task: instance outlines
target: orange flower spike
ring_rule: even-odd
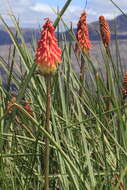
[[[87,14],[84,12],[83,12],[80,17],[79,21],[77,25],[77,32],[76,36],[78,43],[78,45],[76,42],[76,51],[79,51],[80,49],[81,48],[82,51],[89,51],[91,47],[91,43],[89,39],[88,26],[86,22],[86,18]],[[80,48],[78,47],[80,46]]]
[[[103,43],[105,47],[109,46],[110,38],[110,31],[109,24],[106,20],[104,16],[100,16],[99,19],[100,28],[101,36]]]
[[[38,42],[38,46],[36,52],[36,56],[35,61],[38,66],[39,66],[39,71],[40,69],[41,74],[46,75],[50,74],[54,74],[57,69],[58,64],[62,62],[61,60],[61,56],[62,52],[58,45],[55,35],[55,29],[51,22],[47,17],[46,20],[46,21],[43,27],[41,34],[41,38]]]

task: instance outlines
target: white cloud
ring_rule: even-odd
[[[4,15],[6,14],[7,16],[8,12],[8,7],[10,6],[14,12],[15,15],[20,19],[22,26],[29,27],[38,27],[38,25],[44,22],[44,18],[48,16],[51,20],[55,20],[56,16],[53,10],[57,10],[56,6],[50,6],[49,4],[43,3],[38,3],[37,1],[33,0],[0,0],[0,4],[5,6],[0,6],[0,13]],[[119,14],[121,14],[119,10],[111,4],[110,0],[89,0],[87,5],[87,9],[86,10],[88,14],[88,22],[91,22],[97,20],[100,15],[104,15],[107,19],[111,19],[118,15]],[[64,21],[68,24],[72,22],[74,27],[76,26],[79,19],[80,15],[83,10],[82,2],[80,6],[73,3],[68,8],[63,17]],[[115,0],[115,2],[125,11],[126,4],[127,6],[127,0]],[[9,18],[6,17],[7,22],[10,23]],[[84,0],[81,1],[84,2]],[[79,1],[81,0],[76,0]]]
[[[82,8],[80,6],[76,6],[73,5],[69,6],[69,7],[67,11],[71,13],[76,13],[79,12],[77,13],[82,12]]]
[[[49,13],[53,14],[53,10],[52,9],[49,5],[41,3],[39,3],[35,4],[35,5],[30,7],[31,9],[32,10],[38,12]]]
[[[105,13],[100,15],[106,16],[105,17],[105,18],[110,20],[115,18],[117,16],[115,14],[109,13]]]

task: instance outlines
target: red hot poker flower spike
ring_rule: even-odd
[[[91,47],[91,43],[89,39],[88,26],[86,22],[86,17],[87,15],[84,11],[81,15],[81,16],[77,25],[77,32],[76,36],[78,44],[76,42],[76,51],[79,51],[81,47],[82,52],[83,51],[89,51]]]
[[[104,16],[100,16],[99,19],[100,28],[101,36],[104,46],[107,47],[109,45],[110,39],[110,31],[109,24],[106,20]]]
[[[55,29],[51,22],[47,17],[46,20],[46,21],[43,27],[41,34],[41,38],[38,42],[38,46],[36,52],[36,60],[35,58],[36,63],[39,67],[39,69],[43,75],[53,74],[56,70],[59,63],[61,63],[61,54],[62,54],[61,50],[58,46],[57,41],[55,35]]]

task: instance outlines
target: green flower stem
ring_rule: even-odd
[[[81,55],[81,60],[80,73],[80,80],[81,86],[79,90],[79,96],[82,98],[83,93],[83,89],[85,76],[85,61],[83,55]]]
[[[56,27],[58,24],[62,16],[70,4],[72,0],[67,0],[64,6],[61,10],[57,17],[57,18],[54,23],[55,24],[53,24],[55,28],[56,28]]]
[[[46,118],[45,125],[45,129],[50,135],[50,123],[51,107],[51,75],[48,75],[44,78],[46,78],[47,96],[46,109]],[[49,190],[49,151],[50,153],[49,140],[47,136],[45,138],[45,145],[44,160],[44,174],[45,178],[44,176],[45,179],[44,190]]]
[[[77,176],[78,176],[81,181],[82,181],[82,177],[80,173],[79,172],[79,171],[73,163],[68,156],[62,149],[59,145],[52,137],[42,126],[42,125],[38,123],[38,121],[29,114],[24,108],[19,106],[19,105],[15,103],[14,105],[18,108],[20,109],[20,111],[24,112],[29,119],[38,127],[40,128],[42,133],[46,136],[55,148],[60,152],[63,157],[73,170]]]

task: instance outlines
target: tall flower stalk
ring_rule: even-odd
[[[107,54],[109,58],[111,58],[112,60],[110,53],[109,45],[110,41],[110,29],[109,24],[105,18],[104,16],[100,16],[99,18],[100,30],[101,38]],[[106,76],[107,84],[107,88],[108,92],[110,90],[109,83],[109,67],[107,64],[106,69]],[[106,97],[106,111],[108,111],[110,107],[110,103],[109,98],[111,97]]]
[[[84,57],[85,53],[88,54],[89,54],[89,51],[91,47],[91,43],[89,39],[88,26],[86,22],[86,18],[87,16],[86,12],[83,12],[81,15],[77,25],[77,32],[76,36],[77,40],[76,45],[76,52],[80,53],[81,51],[81,58],[80,73],[80,78],[81,86],[79,92],[80,97],[82,97],[83,91],[83,87],[85,76],[85,64]]]
[[[47,18],[46,17],[46,21],[43,27],[41,34],[41,38],[38,42],[38,45],[36,53],[36,64],[37,64],[41,74],[45,76],[46,85],[47,91],[46,112],[45,130],[49,133],[50,133],[50,124],[51,106],[51,80],[53,73],[54,75],[56,71],[59,63],[61,63],[61,54],[62,54],[61,50],[58,46],[58,43],[55,36],[55,29],[51,21]],[[49,156],[50,152],[49,145],[49,140],[46,136],[45,138],[45,143],[44,162],[44,168],[45,166],[44,173],[45,179],[44,190],[49,190]]]

